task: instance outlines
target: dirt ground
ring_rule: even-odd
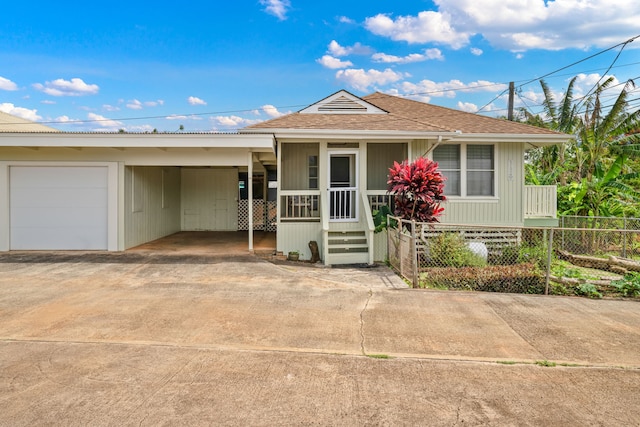
[[[299,263],[272,263],[250,255],[162,254],[136,251],[121,253],[0,253],[0,425],[373,425],[640,425],[640,305],[638,301],[411,290],[387,268],[326,268]]]

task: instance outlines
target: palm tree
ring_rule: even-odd
[[[523,111],[526,123],[547,128],[568,134],[573,134],[580,122],[576,114],[576,105],[573,99],[573,88],[576,81],[576,76],[570,82],[561,101],[556,104],[553,94],[544,80],[540,80],[541,87],[545,98],[542,104],[544,109],[544,117],[533,115],[527,111]],[[572,148],[569,142],[557,146],[544,147],[528,153],[532,160],[529,164],[530,168],[528,174],[530,178],[537,177],[537,182],[552,183],[558,182],[562,185],[566,185],[568,173],[565,164],[567,152]]]
[[[597,217],[606,207],[607,215],[622,212],[625,202],[637,202],[639,193],[630,183],[637,179],[640,175],[629,167],[629,159],[640,154],[640,109],[629,114],[627,100],[629,92],[636,87],[631,80],[626,83],[613,105],[608,109],[602,103],[602,95],[610,86],[614,80],[612,76],[597,87],[593,94],[585,101],[585,112],[578,127],[575,155],[575,182],[579,182],[577,196],[574,201],[574,209]]]

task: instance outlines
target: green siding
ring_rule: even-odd
[[[500,142],[495,144],[495,173],[496,197],[480,197],[476,198],[470,197],[450,197],[448,201],[443,204],[445,211],[441,219],[442,223],[501,225],[522,225],[524,221],[523,199],[524,183],[524,149],[522,143],[506,143]],[[423,140],[418,140],[413,142],[411,149],[413,159],[420,156],[430,148],[429,141]]]
[[[403,143],[399,144],[381,143],[367,143],[367,190],[387,190],[388,171],[393,165],[394,161],[401,162],[407,159],[407,144]]]
[[[309,190],[309,156],[319,156],[319,143],[283,143],[281,147],[281,190]]]

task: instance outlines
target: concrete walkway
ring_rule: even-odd
[[[79,425],[155,425],[159,424],[288,425],[546,425],[637,425],[640,421],[637,392],[640,388],[640,302],[634,301],[411,290],[387,268],[323,268],[300,263],[270,263],[248,255],[237,257],[136,254],[0,253],[0,425],[74,424]]]

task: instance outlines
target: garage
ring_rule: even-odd
[[[99,166],[9,166],[9,194],[10,250],[107,250],[109,245],[109,168],[106,164]]]

